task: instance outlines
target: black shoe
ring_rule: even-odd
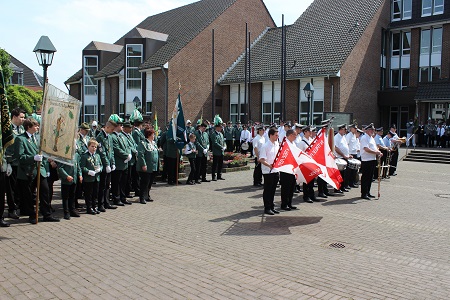
[[[29,217],[29,223],[33,224],[37,224],[37,219],[34,217]]]
[[[196,184],[192,181],[187,181],[186,184],[189,185],[193,185]]]
[[[311,200],[314,202],[320,202],[320,200],[315,197],[311,197]]]
[[[311,199],[307,198],[302,200],[305,200],[303,201],[309,203],[313,203],[313,201]]]
[[[224,178],[220,177],[216,178],[219,180],[226,180]]]
[[[80,217],[80,215],[78,211],[77,210],[73,210],[69,212],[70,216],[73,217]]]
[[[69,220],[70,220],[70,213],[69,212],[65,212],[64,215],[64,219]]]
[[[282,210],[289,211],[291,211],[291,208],[287,206],[283,206],[279,208]]]
[[[100,214],[100,211],[96,208],[91,209],[97,214]]]
[[[47,216],[49,217],[44,217],[43,220],[43,222],[60,222],[60,219],[56,218],[52,216]]]
[[[87,208],[86,211],[87,214],[96,215],[97,214],[94,209],[90,208]]]
[[[272,209],[272,212],[276,214],[279,214],[281,212],[275,209]]]
[[[204,179],[202,179],[201,182],[210,182],[210,180]]]
[[[334,195],[328,192],[326,192],[323,194],[329,197],[330,196],[334,196]]]
[[[274,215],[275,214],[272,210],[268,209],[266,209],[265,211],[264,209],[264,214],[269,215]]]
[[[15,219],[19,219],[19,217],[16,212],[17,211],[11,211],[13,212],[8,212],[8,218]]]
[[[344,189],[350,190],[351,188],[351,187],[347,185],[347,186],[344,187]]]
[[[154,201],[149,195],[149,198],[145,199],[147,203],[148,202],[153,202]]]
[[[353,188],[357,188],[359,187],[355,184],[351,184],[350,187]]]
[[[343,191],[335,189],[334,188],[334,193],[341,194],[343,194]]]
[[[289,205],[288,207],[292,210],[296,210],[298,208],[295,206]]]
[[[125,199],[120,201],[124,204],[131,205],[132,203]]]
[[[217,179],[216,178],[212,178],[212,181],[217,181]]]
[[[119,201],[114,201],[114,205],[119,206],[123,206],[126,205],[121,202]]]
[[[104,209],[117,209],[117,206],[112,205],[108,204],[107,203],[104,207],[106,208]]]
[[[361,199],[369,200],[372,198],[370,198],[366,195],[361,195]]]
[[[146,204],[147,203],[145,199],[141,199],[139,202],[139,203],[144,204]]]
[[[370,198],[375,198],[375,196],[374,196],[369,193],[369,194],[366,195]]]
[[[0,227],[10,227],[10,224],[6,222],[5,222],[3,218],[0,218]]]
[[[106,212],[106,209],[102,206],[100,206],[96,209],[100,212]]]
[[[198,180],[194,182],[197,184],[201,184],[201,181]]]
[[[324,193],[320,193],[319,192],[318,197],[324,198],[328,198]]]
[[[348,189],[344,187],[345,188],[341,188],[341,191],[344,192],[349,192],[349,190]]]

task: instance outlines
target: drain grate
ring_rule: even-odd
[[[346,245],[342,243],[333,243],[329,244],[329,247],[332,248],[342,249],[346,247]]]
[[[435,194],[435,196],[439,198],[443,198],[450,199],[450,194]]]

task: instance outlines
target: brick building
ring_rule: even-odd
[[[160,121],[166,121],[174,106],[180,85],[185,117],[191,119],[196,119],[202,115],[210,119],[212,112],[212,77],[219,78],[245,48],[245,27],[247,22],[249,30],[259,34],[275,24],[262,0],[203,0],[149,17],[143,21],[113,44],[91,42],[82,52],[82,69],[68,79],[65,83],[70,86],[70,94],[83,102],[82,120],[89,121],[96,119],[103,122],[111,113],[117,113],[123,116],[129,115],[137,104],[141,106],[145,119],[156,113]],[[215,37],[215,60],[214,77],[212,73],[212,32],[213,28]],[[223,114],[226,109],[220,99],[216,99],[216,113]],[[216,98],[222,94],[220,87],[216,84]]]
[[[20,85],[35,91],[41,91],[43,87],[43,77],[38,74],[20,61],[10,54],[8,53],[10,57],[10,62],[9,67],[13,70],[13,74],[9,80],[8,84],[13,85]]]

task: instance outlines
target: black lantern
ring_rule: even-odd
[[[47,68],[52,64],[54,53],[57,51],[54,46],[50,40],[47,36],[41,36],[41,37],[38,42],[33,51],[36,55],[39,65],[43,67],[44,74],[44,82],[43,86],[45,90],[45,86],[47,79]]]
[[[312,99],[314,92],[314,88],[312,84],[311,83],[307,83],[303,90],[304,90],[305,96],[307,98],[308,102],[307,121],[307,125],[311,125],[310,123],[310,119],[312,122],[312,117],[310,118],[311,113],[312,115],[311,100]]]

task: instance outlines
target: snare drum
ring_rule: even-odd
[[[241,149],[245,151],[247,151],[249,149],[249,145],[248,142],[243,142],[241,145]]]
[[[347,162],[343,159],[341,158],[337,158],[336,157],[335,162],[337,166],[339,171],[341,171],[345,170],[347,166]]]
[[[347,167],[350,169],[355,170],[359,170],[360,166],[361,166],[361,162],[358,160],[354,158],[350,158],[349,160],[348,158],[348,162]]]

